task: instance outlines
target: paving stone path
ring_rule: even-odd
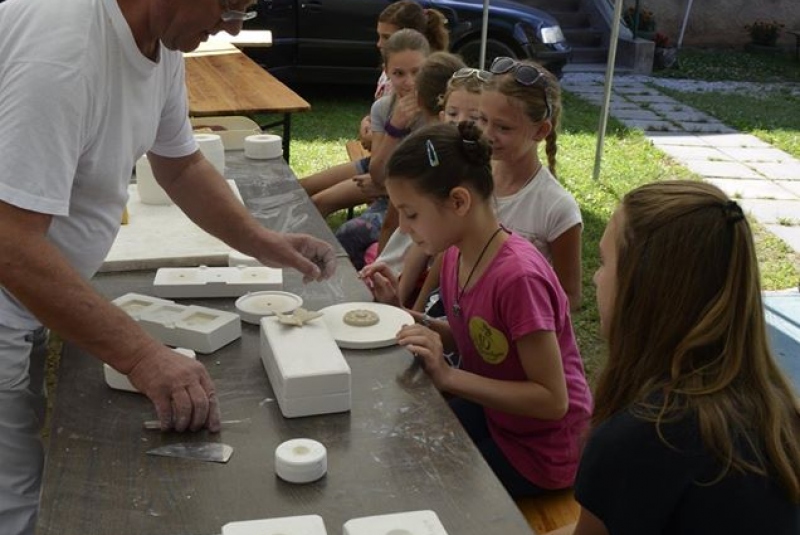
[[[800,160],[764,142],[752,135],[740,133],[711,116],[684,104],[654,89],[648,82],[674,85],[675,89],[720,90],[711,84],[674,80],[667,81],[636,75],[615,75],[610,106],[610,114],[628,127],[640,129],[655,146],[738,201],[748,213],[800,254]],[[602,106],[604,91],[604,75],[596,73],[567,72],[562,79],[562,88],[590,102]],[[755,89],[759,87],[739,83],[739,90]],[[800,92],[800,86],[794,85],[788,90]]]

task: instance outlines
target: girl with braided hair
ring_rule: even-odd
[[[397,341],[423,362],[424,368],[438,389],[450,394],[449,404],[512,497],[523,497],[573,485],[581,443],[593,406],[571,324],[568,300],[553,270],[541,253],[527,240],[500,225],[494,211],[491,148],[473,122],[427,126],[409,135],[393,152],[387,166],[386,189],[398,210],[400,228],[430,255],[442,252],[441,293],[448,321],[434,320],[415,312],[419,323],[401,328]],[[448,366],[443,354],[457,349],[462,359],[461,368]]]

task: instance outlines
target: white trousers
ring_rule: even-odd
[[[21,331],[0,325],[0,530],[5,535],[34,535],[39,501],[44,456],[40,433],[45,418],[44,375],[47,352],[47,331],[43,328],[33,331]]]

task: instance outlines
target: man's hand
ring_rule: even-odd
[[[272,233],[273,240],[263,246],[259,254],[254,256],[264,265],[275,267],[291,267],[302,273],[304,283],[323,280],[329,278],[334,274],[336,267],[335,253],[333,247],[326,242],[306,234],[278,233]]]
[[[188,430],[195,431],[205,428],[212,432],[218,432],[220,428],[220,413],[214,385],[206,369],[201,363],[173,351],[167,347],[158,345],[154,351],[141,358],[129,373],[128,378],[134,386],[154,403],[162,431],[172,429],[180,432]]]

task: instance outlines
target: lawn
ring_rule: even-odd
[[[598,265],[597,245],[607,220],[622,196],[631,189],[646,182],[668,178],[698,178],[653,147],[641,132],[630,129],[611,119],[607,131],[601,177],[597,182],[592,179],[597,127],[601,109],[565,92],[563,122],[558,140],[557,170],[559,178],[578,200],[584,217],[583,251],[583,307],[572,317],[588,374],[593,378],[603,361],[602,343],[598,335],[598,316],[591,278]],[[313,105],[310,113],[296,115],[293,126],[292,166],[299,177],[346,160],[345,141],[354,138],[360,117],[367,112],[371,98],[368,90],[361,88],[301,88],[297,90]],[[764,289],[776,289],[796,286],[798,279],[797,258],[782,242],[758,227],[756,231]],[[681,57],[681,75],[695,77],[708,70],[709,79],[718,80],[727,72],[734,72],[739,80],[746,79],[748,72],[758,72],[757,79],[794,81],[800,78],[781,78],[781,69],[773,66],[771,58],[768,68],[756,62],[741,62],[736,54],[724,55],[711,67],[706,55],[699,53]],[[785,108],[764,105],[754,113],[741,111],[742,123],[736,123],[720,115],[721,120],[744,130],[764,130],[764,136],[773,135],[777,146],[788,151],[797,144],[798,124],[793,129]],[[335,227],[342,219],[342,214],[333,214],[328,222]],[[692,95],[707,98],[709,107],[714,102],[715,94]],[[729,70],[720,64],[724,59],[733,63]],[[675,93],[676,98],[684,100],[684,93]],[[723,108],[732,113],[736,104]]]

